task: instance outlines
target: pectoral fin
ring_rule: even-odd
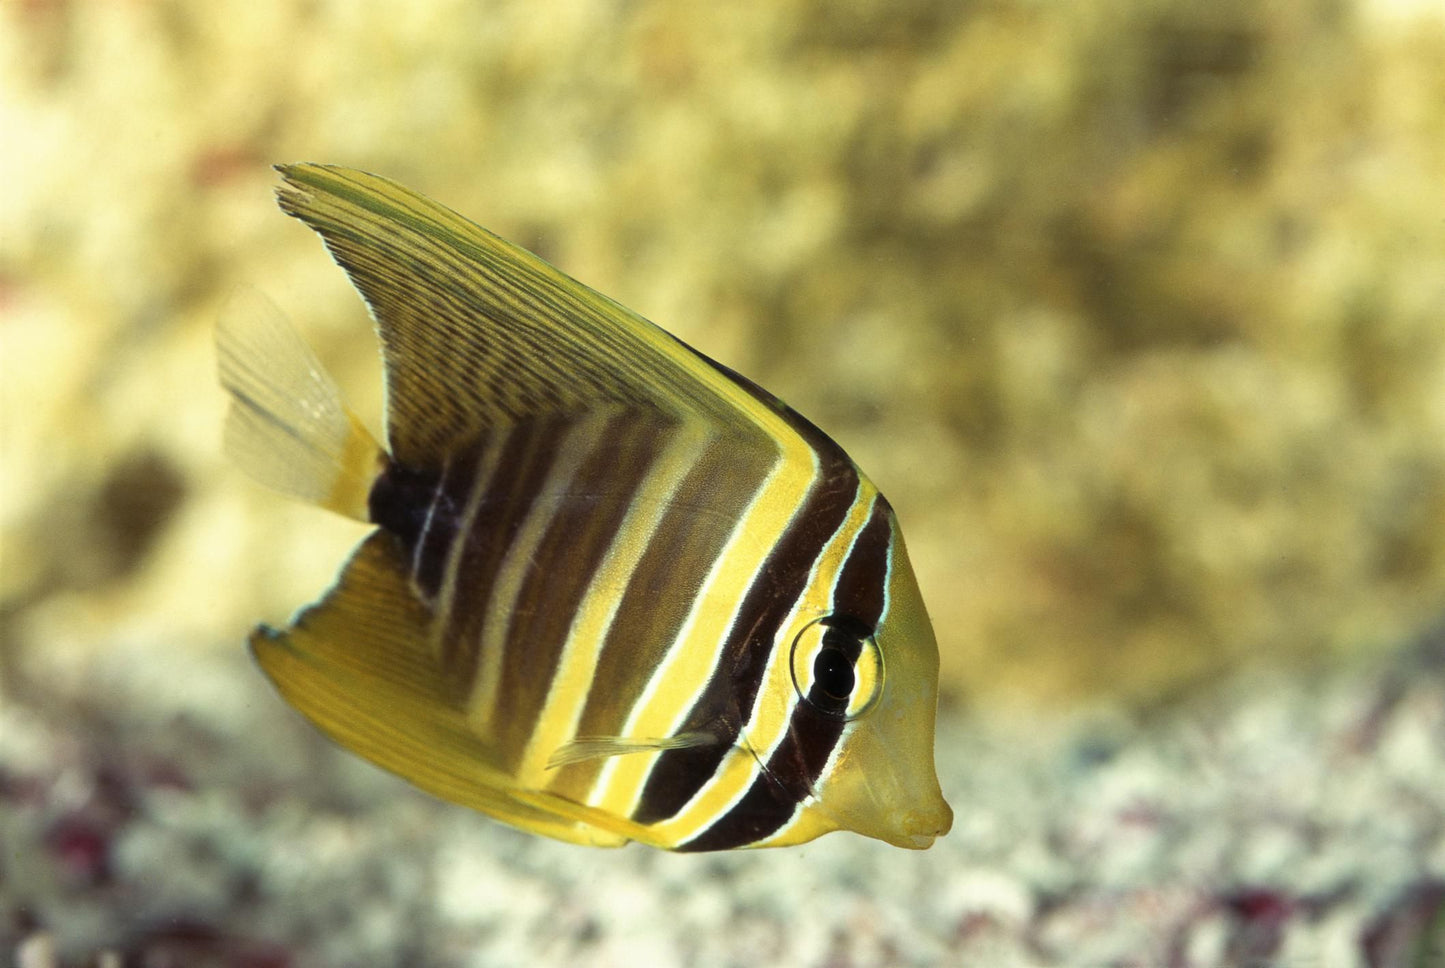
[[[705,731],[695,731],[664,738],[590,737],[578,738],[559,747],[547,760],[547,769],[553,769],[597,758],[603,758],[640,752],[685,749],[717,744],[720,740],[715,734]]]

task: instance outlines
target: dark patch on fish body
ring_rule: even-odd
[[[454,536],[458,521],[458,516],[449,497],[439,497],[438,492],[442,485],[440,471],[414,468],[390,461],[374,483],[368,499],[368,508],[373,522],[399,539],[409,556],[413,555],[425,531],[437,534],[439,542],[443,535]],[[424,565],[415,576],[418,587],[430,598],[435,598],[441,577],[441,555],[423,558]],[[445,519],[439,522],[432,515],[432,524],[428,529],[428,513],[434,501],[446,500]]]

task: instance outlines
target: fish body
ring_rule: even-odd
[[[794,844],[843,828],[906,847],[927,847],[952,824],[932,765],[938,650],[891,506],[835,442],[776,398],[640,317],[429,199],[368,173],[308,164],[281,167],[280,207],[317,231],[369,305],[382,344],[386,384],[386,448],[373,441],[299,337],[256,295],[223,314],[217,333],[222,382],[233,396],[226,448],[264,484],[378,526],[355,551],[330,592],[283,630],[259,627],[250,639],[255,658],[285,698],[338,743],[430,792],[536,834],[607,847],[633,840],[682,852]]]

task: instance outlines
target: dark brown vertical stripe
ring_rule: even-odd
[[[892,531],[891,514],[886,503],[879,495],[874,504],[869,519],[851,548],[835,584],[831,614],[836,617],[847,616],[857,620],[871,634],[880,620],[884,607]]]
[[[420,549],[413,549],[414,582],[434,601],[439,593],[447,560],[461,526],[467,497],[475,485],[475,477],[485,445],[477,445],[463,449],[449,461],[434,498],[436,507],[423,512],[423,528]]]
[[[779,628],[805,589],[812,567],[829,540],[844,521],[856,495],[859,480],[855,468],[848,460],[830,460],[823,454],[817,480],[794,517],[761,563],[720,651],[719,663],[678,732],[710,731],[722,738],[720,745],[663,752],[652,768],[633,818],[641,823],[653,823],[673,816],[708,782],[737,738],[744,718],[750,713],[777,642]]]
[[[700,852],[730,849],[756,843],[774,834],[792,817],[798,805],[812,790],[811,778],[820,774],[844,727],[844,721],[807,708],[800,704],[790,720],[788,734],[770,757],[764,771],[736,804],[715,823],[696,837],[677,848],[680,852]]]
[[[499,569],[555,459],[555,453],[568,427],[561,421],[538,421],[511,430],[481,499],[471,527],[459,538],[464,542],[458,564],[455,599],[447,627],[442,630],[442,662],[448,681],[465,697],[474,686],[487,608]]]
[[[529,564],[508,628],[496,711],[493,717],[500,748],[519,761],[546,701],[571,626],[591,582],[623,522],[639,489],[670,432],[660,421],[628,413],[598,427],[596,437],[585,444],[569,440],[569,445],[592,448],[563,494]]]
[[[739,519],[778,455],[771,445],[752,446],[729,437],[711,440],[673,494],[624,589],[601,651],[577,730],[579,736],[621,735],[627,717],[640,699],[653,671],[662,663],[692,609],[706,579]],[[559,769],[549,788],[577,799],[585,799],[606,762],[600,758]]]
[[[846,703],[840,704],[814,683],[806,700],[795,705],[787,732],[770,757],[763,771],[739,802],[701,834],[678,849],[693,852],[729,849],[757,842],[776,833],[792,817],[800,803],[811,794],[844,730]],[[846,559],[834,589],[832,615],[838,617],[838,625],[828,631],[825,640],[842,650],[850,662],[855,664],[862,650],[858,635],[872,635],[882,617],[892,532],[891,513],[880,495],[867,522]]]

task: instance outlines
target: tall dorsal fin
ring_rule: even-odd
[[[369,304],[382,341],[386,374],[388,441],[395,458],[413,465],[435,464],[459,443],[479,436],[486,427],[622,404],[675,416],[703,414],[724,423],[748,428],[749,395],[706,360],[646,320],[441,205],[381,177],[333,166],[303,164],[278,167],[285,181],[277,194],[282,209],[316,230]]]

